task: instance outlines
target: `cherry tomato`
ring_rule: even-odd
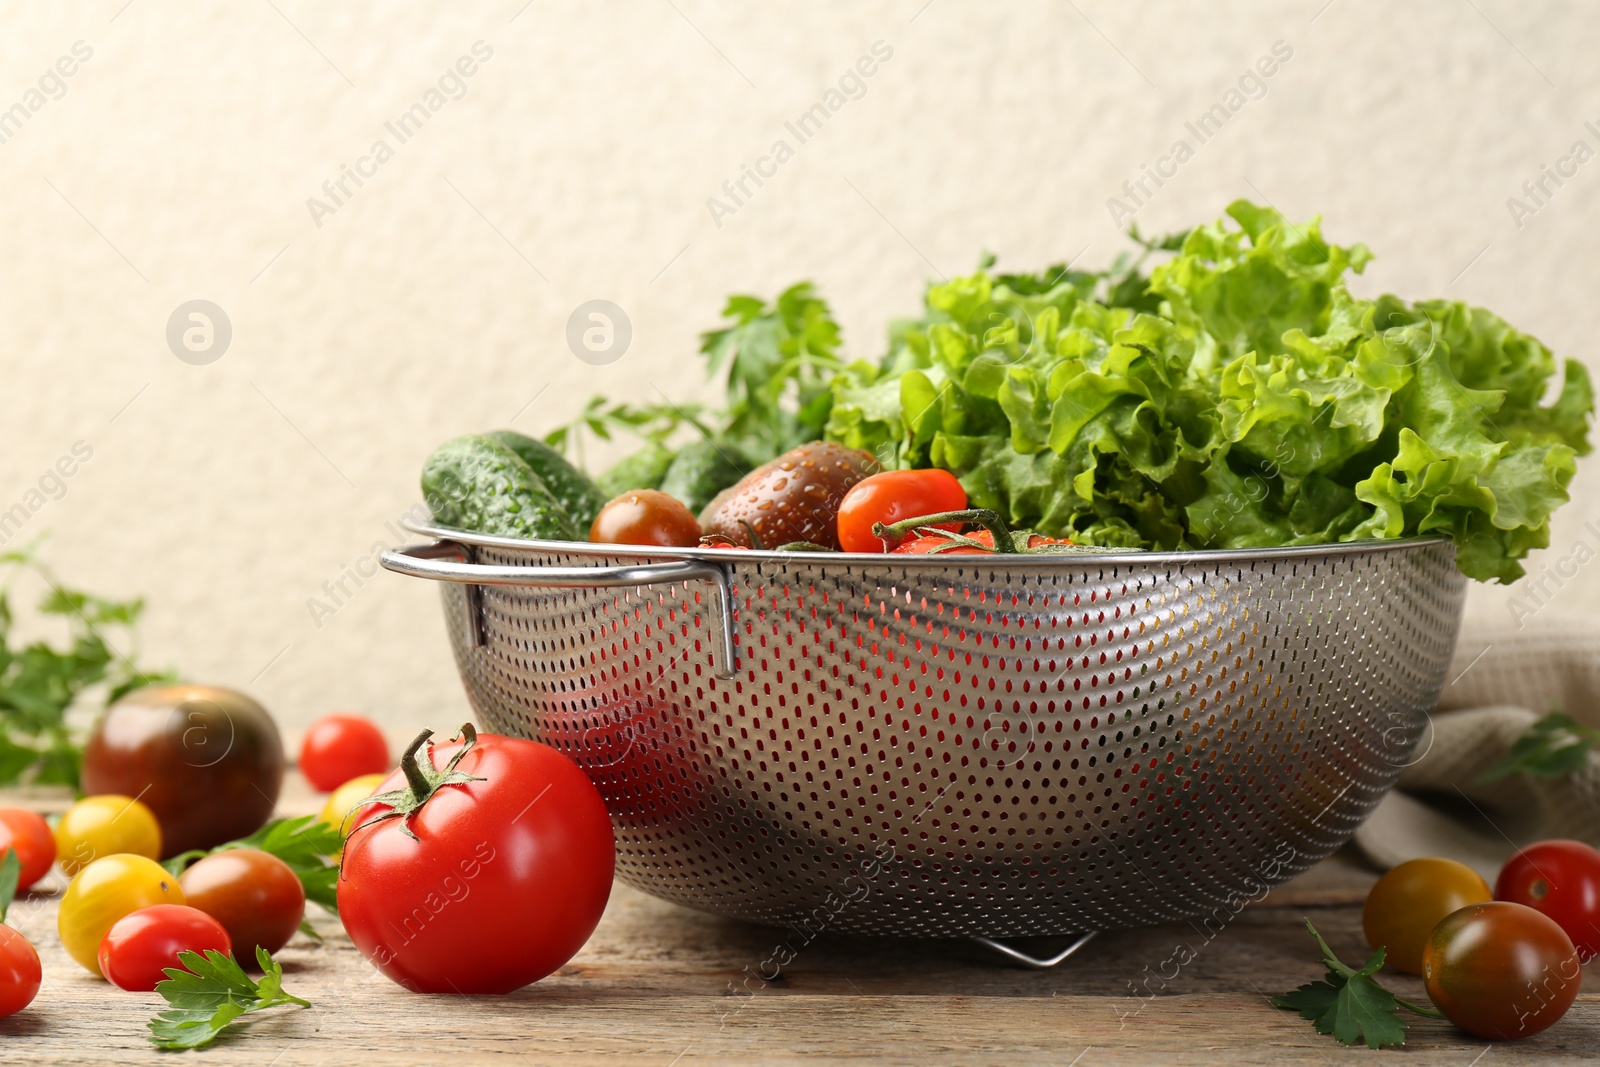
[[[939,554],[982,555],[994,553],[992,532],[985,530],[979,530],[963,535],[981,543],[984,547],[954,546],[949,539],[938,535],[923,535],[903,540],[892,552],[899,554]],[[1031,548],[1054,545],[1073,545],[1070,540],[1054,538],[1035,533],[1029,535],[1026,547]]]
[[[106,794],[87,797],[72,805],[63,815],[54,830],[57,859],[63,871],[69,878],[98,858],[118,854],[133,854],[154,860],[160,858],[162,851],[161,829],[153,812],[141,802],[129,796]]]
[[[239,951],[236,957],[247,965],[255,958],[256,946],[274,954],[294,935],[304,915],[305,899],[303,884],[290,866],[273,854],[253,849],[228,849],[203,858],[185,870],[180,881],[187,903],[216,919],[226,930]]]
[[[57,851],[56,839],[47,822],[36,812],[20,808],[0,808],[0,857],[8,850],[16,853],[20,867],[17,890],[26,890],[47,873],[55,859]]]
[[[1537,843],[1517,852],[1502,869],[1495,884],[1495,899],[1522,904],[1547,915],[1559,925],[1572,941],[1582,961],[1586,963],[1600,955],[1600,851],[1580,841],[1557,839]]]
[[[42,978],[41,962],[36,950],[24,936],[12,927],[0,924],[0,1018],[10,1017],[28,1006],[37,994]]]
[[[1386,948],[1386,965],[1403,973],[1422,974],[1422,950],[1434,926],[1444,917],[1468,905],[1492,899],[1487,882],[1468,866],[1449,859],[1431,857],[1406,861],[1384,874],[1368,893],[1362,916],[1364,933],[1371,948]]]
[[[688,506],[667,493],[651,489],[624,492],[604,505],[592,523],[588,540],[596,542],[674,547],[692,547],[698,545],[701,534],[700,524]]]
[[[419,751],[430,735],[417,738],[383,789],[411,789],[420,800],[409,815],[369,821],[396,809],[369,804],[346,844],[338,895],[340,917],[355,946],[388,977],[414,992],[504,994],[550,974],[577,953],[597,925],[610,893],[615,859],[613,831],[601,796],[581,770],[563,754],[537,742],[495,735],[477,735],[464,726],[462,740]],[[432,783],[456,759],[459,773],[447,784]]]
[[[886,552],[883,541],[872,533],[874,522],[888,524],[920,516],[966,509],[968,501],[966,492],[954,475],[942,469],[886,471],[866,477],[854,485],[843,498],[838,512],[838,533],[841,550],[848,552]],[[960,529],[957,523],[942,528]]]
[[[1452,1023],[1474,1035],[1493,1040],[1523,1038],[1542,1031],[1561,1018],[1571,1006],[1581,986],[1581,963],[1570,939],[1552,919],[1531,908],[1509,902],[1491,901],[1467,906],[1442,919],[1430,933],[1423,955],[1423,979],[1430,998]]]
[[[387,742],[379,728],[367,718],[354,714],[338,713],[325,716],[313,723],[306,733],[300,750],[299,768],[313,787],[322,792],[331,792],[349,780],[362,775],[385,773],[392,768]]]
[[[117,921],[135,911],[157,904],[182,904],[186,901],[179,881],[153,860],[139,855],[117,854],[96,859],[82,869],[69,885],[61,901],[58,916],[58,929],[63,947],[74,960],[93,973],[99,974],[99,948],[106,934]]]
[[[163,856],[212,847],[249,835],[266,824],[275,809],[285,769],[284,752],[278,730],[267,710],[244,693],[208,685],[149,686],[129,693],[106,711],[85,746],[82,777],[84,791],[93,794],[125,794],[138,797],[160,821]]]
[[[227,932],[217,920],[190,905],[162,904],[141,909],[121,918],[110,928],[99,946],[98,960],[101,972],[114,986],[129,991],[152,991],[165,977],[164,968],[181,968],[177,955],[183,951],[205,952],[212,949],[225,953],[231,952],[232,944]]]

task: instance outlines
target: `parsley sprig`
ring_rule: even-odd
[[[1319,946],[1327,971],[1324,980],[1306,984],[1291,992],[1271,999],[1273,1006],[1298,1012],[1319,1033],[1332,1036],[1346,1046],[1364,1042],[1370,1049],[1404,1044],[1407,1025],[1399,1013],[1400,1009],[1429,1018],[1444,1018],[1439,1011],[1402,999],[1379,983],[1375,975],[1382,967],[1387,953],[1380,947],[1359,969],[1349,967],[1338,958],[1308,918],[1305,925]]]
[[[148,1022],[151,1043],[162,1049],[192,1049],[211,1042],[237,1019],[246,1014],[288,1004],[311,1008],[310,1002],[287,993],[282,987],[283,969],[265,950],[257,946],[255,955],[263,973],[259,983],[249,978],[232,955],[212,949],[203,955],[189,950],[179,953],[180,968],[165,968],[167,979],[157,984],[155,990],[171,1005]]]
[[[1563,711],[1554,710],[1538,720],[1514,742],[1507,756],[1478,778],[1479,784],[1486,784],[1519,773],[1542,779],[1558,778],[1578,770],[1586,764],[1590,753],[1600,744],[1600,730],[1581,724]]]
[[[338,869],[330,863],[344,844],[338,829],[320,821],[318,817],[308,815],[275,820],[249,836],[222,844],[210,850],[190,850],[163,861],[163,866],[174,876],[180,875],[192,863],[213,853],[243,848],[265,851],[281,859],[300,877],[307,899],[337,914],[336,892]]]
[[[171,671],[150,672],[138,667],[137,625],[144,606],[143,599],[114,600],[67,588],[29,549],[0,553],[0,569],[10,572],[0,590],[0,786],[24,782],[78,786],[82,755],[82,734],[68,719],[68,712],[92,691],[100,694],[107,705],[140,686],[177,680]],[[31,572],[49,588],[36,607],[42,615],[64,619],[68,630],[66,640],[57,645],[44,640],[14,645],[11,579],[21,572]]]

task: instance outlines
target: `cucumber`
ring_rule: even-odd
[[[658,487],[683,502],[697,515],[720,492],[738,482],[750,469],[741,453],[732,446],[708,440],[700,440],[684,446],[676,455]]]
[[[537,473],[511,449],[482,435],[466,435],[441,444],[425,461],[421,481],[423,495],[436,521],[451,527],[502,536],[548,540],[584,540],[583,535]]]
[[[674,458],[674,453],[662,445],[653,443],[619,461],[599,476],[596,482],[599,492],[607,501],[630,490],[658,488]]]
[[[569,462],[556,450],[543,442],[511,430],[496,430],[483,435],[508,448],[519,456],[542,480],[550,493],[574,521],[586,531],[601,508],[608,500],[588,477]]]

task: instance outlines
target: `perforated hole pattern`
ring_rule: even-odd
[[[1372,550],[1189,564],[1038,560],[995,568],[946,559],[943,567],[765,558],[725,563],[734,594],[737,674],[718,678],[713,652],[721,619],[707,582],[625,589],[482,588],[488,646],[474,647],[464,587],[444,587],[453,646],[469,697],[484,728],[548,742],[581,764],[607,800],[616,827],[619,877],[640,889],[684,905],[761,922],[905,937],[1046,935],[1150,924],[1229,908],[1308,867],[1344,842],[1412,756],[1453,650],[1465,588],[1449,544],[1427,543]],[[576,566],[639,561],[505,546],[475,548],[477,563]]]

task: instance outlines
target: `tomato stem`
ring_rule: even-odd
[[[413,795],[419,802],[431,794],[435,787],[421,768],[418,761],[418,754],[433,736],[433,731],[425,729],[412,741],[401,757],[400,766]]]
[[[1007,554],[1016,553],[1018,549],[1009,529],[997,512],[991,509],[978,508],[937,513],[899,521],[892,524],[873,523],[872,534],[883,541],[888,549],[895,547],[901,540],[925,527],[935,527],[948,523],[965,523],[984,526],[992,534],[995,553]]]
[[[390,808],[354,828],[346,839],[353,839],[356,833],[367,827],[392,818],[402,818],[402,832],[411,837],[416,838],[409,825],[411,818],[441,786],[486,780],[457,770],[458,765],[477,740],[476,730],[471,723],[464,723],[458,736],[462,743],[443,768],[433,770],[430,741],[434,732],[425,729],[410,743],[401,758],[400,768],[407,783],[406,788],[373,795],[362,801],[360,805],[381,804]],[[428,753],[425,764],[420,757],[426,745]]]

